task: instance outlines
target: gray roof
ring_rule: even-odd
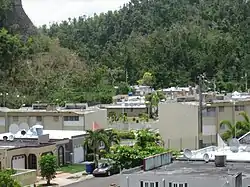
[[[174,161],[173,163],[148,171],[144,171],[142,170],[136,173],[144,174],[169,175],[176,175],[174,176],[181,175],[181,176],[185,175],[197,177],[221,177],[229,175],[234,175],[242,171],[243,177],[249,177],[250,175],[250,167],[248,164],[244,163],[240,163],[228,162],[226,166],[227,167],[215,167],[215,166],[214,162],[206,163],[203,161]]]

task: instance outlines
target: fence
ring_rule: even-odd
[[[134,123],[128,122],[130,123],[117,122],[113,122],[115,123],[111,123],[109,124],[109,128],[111,128],[121,130],[137,130],[149,128],[154,128],[154,124],[152,122],[150,123]]]
[[[198,136],[194,136],[196,137],[184,137],[172,139],[168,138],[164,140],[165,144],[165,147],[168,148],[176,150],[182,150],[187,148],[190,149],[199,149],[199,141]],[[204,135],[199,139],[204,141],[202,147],[208,147],[206,146],[216,145],[217,143],[217,136],[215,135]]]

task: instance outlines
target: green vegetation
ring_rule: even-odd
[[[153,155],[170,151],[175,157],[178,153],[171,150],[167,150],[163,147],[164,143],[158,133],[151,132],[149,129],[141,130],[134,132],[128,132],[126,136],[122,136],[124,137],[130,136],[134,138],[136,142],[134,146],[123,146],[118,144],[121,138],[121,132],[113,131],[105,131],[101,129],[94,131],[89,131],[89,135],[85,141],[88,146],[93,152],[93,161],[97,164],[101,156],[106,159],[110,159],[114,161],[123,168],[129,168],[142,165],[143,158]],[[104,148],[100,148],[102,142],[105,146]]]
[[[172,155],[175,156],[179,153],[172,150],[166,150],[163,146],[163,142],[159,134],[157,133],[151,132],[150,130],[146,129],[144,130],[140,130],[136,132],[136,144],[133,146],[124,146],[118,145],[111,148],[111,152],[105,155],[106,158],[114,160],[117,163],[123,168],[127,168],[126,169],[142,165],[143,159],[146,157],[157,154],[166,152],[170,152],[174,154]]]
[[[59,168],[56,170],[66,173],[73,173],[71,174],[81,172],[85,171],[85,165],[83,164],[74,164],[70,165],[66,165]]]
[[[11,177],[11,175],[16,173],[15,172],[14,170],[8,170],[10,169],[2,171],[0,173],[0,186],[13,187],[21,187],[21,185]]]
[[[129,91],[128,85],[137,84],[145,84],[156,88],[181,85],[191,85],[197,82],[197,75],[205,72],[208,78],[216,82],[217,89],[230,91],[244,89],[245,75],[250,69],[249,63],[250,57],[249,51],[250,45],[250,26],[248,22],[250,11],[250,1],[243,1],[223,0],[219,2],[215,0],[207,1],[196,1],[144,0],[132,0],[117,11],[96,15],[90,18],[85,17],[73,18],[53,25],[49,28],[43,26],[35,36],[17,36],[14,27],[8,27],[6,16],[11,9],[11,0],[0,0],[0,29],[6,27],[0,31],[0,75],[1,82],[0,92],[6,105],[10,107],[20,107],[23,103],[30,104],[36,101],[47,102],[58,102],[63,105],[65,101],[72,102],[87,102],[91,104],[112,102],[112,97],[116,92],[125,94]],[[117,91],[114,86],[120,87]]]
[[[57,166],[57,158],[56,156],[51,154],[47,154],[47,155],[42,156],[40,160],[39,161],[39,165],[41,169],[41,176],[45,178],[46,178],[47,182],[47,186],[48,185],[52,184],[50,183],[53,178],[55,178]]]
[[[235,124],[231,123],[232,122],[228,120],[224,120],[220,122],[220,127],[225,126],[227,130],[222,134],[222,138],[223,140],[227,140],[233,138],[238,138],[242,136],[250,131],[250,122],[248,114],[245,112],[240,112],[239,115],[242,116],[243,120],[240,121],[236,121]]]
[[[135,139],[135,135],[133,131],[117,131],[117,133],[121,140],[122,139]]]

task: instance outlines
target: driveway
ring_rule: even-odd
[[[99,186],[105,187],[109,187],[109,185],[113,183],[118,184],[119,184],[120,177],[119,173],[118,175],[114,175],[109,177],[95,177],[91,179],[86,180],[78,183],[72,184],[65,186],[63,187],[84,187],[82,186],[91,187],[101,187]]]

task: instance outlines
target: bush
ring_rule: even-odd
[[[129,131],[118,131],[117,133],[121,140],[122,139],[135,139],[135,134],[133,132]]]

